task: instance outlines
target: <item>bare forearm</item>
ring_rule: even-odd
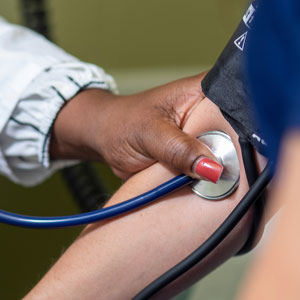
[[[52,130],[50,145],[50,152],[52,159],[71,159],[94,160],[99,161],[103,160],[100,147],[98,146],[101,136],[106,128],[105,119],[107,114],[106,111],[110,110],[114,100],[118,97],[104,90],[98,89],[92,89],[83,91],[78,94],[62,108],[55,121]]]
[[[236,198],[217,203],[211,203],[191,194],[188,187],[178,193],[141,210],[105,223],[89,226],[39,284],[28,299],[42,299],[40,295],[47,291],[51,291],[51,298],[66,299],[95,299],[99,298],[108,299],[130,299],[139,291],[162,273],[166,271],[190,253],[208,237],[217,227],[237,202]],[[240,249],[247,238],[248,226],[252,221],[245,219],[210,257],[176,284],[171,290],[166,291],[162,298],[166,299],[190,285],[230,257]],[[170,175],[161,166],[156,165],[125,184],[114,196],[109,204],[116,203],[144,191],[145,187],[150,188],[161,182],[152,177],[149,185],[149,175],[158,175],[166,178]]]

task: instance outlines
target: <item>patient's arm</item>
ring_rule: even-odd
[[[233,209],[248,189],[238,144],[237,136],[231,127],[223,117],[218,108],[208,99],[204,99],[195,109],[184,126],[184,130],[194,136],[209,130],[221,130],[228,133],[232,138],[237,149],[241,170],[239,187],[233,195],[222,201],[210,201],[202,199],[196,195],[187,187],[171,195],[144,208],[118,218],[88,226],[79,237],[31,292],[27,295],[27,299],[118,299],[122,300],[131,298],[152,281],[184,258],[208,238]],[[213,253],[200,264],[161,293],[157,298],[164,299],[173,296],[189,286],[236,253],[246,243],[252,222],[252,211],[250,211],[232,232]],[[129,179],[113,196],[108,205],[116,204],[153,188],[176,175],[170,170],[160,164],[155,164]]]

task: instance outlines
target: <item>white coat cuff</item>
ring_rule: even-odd
[[[50,176],[56,170],[75,163],[74,161],[62,160],[51,161],[49,154],[49,145],[51,130],[53,124],[59,112],[65,103],[72,98],[83,89],[94,88],[104,89],[116,93],[117,91],[116,85],[112,77],[107,74],[100,68],[94,65],[75,61],[77,62],[64,63],[59,64],[47,69],[35,78],[25,90],[11,117],[8,122],[5,129],[2,133],[3,149],[4,155],[10,168],[13,172],[18,181],[25,185],[33,185],[38,183]]]

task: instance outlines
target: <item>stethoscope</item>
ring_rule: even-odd
[[[185,186],[190,185],[194,193],[205,199],[214,200],[220,200],[230,195],[235,191],[239,184],[239,177],[240,171],[238,157],[233,143],[230,137],[223,132],[217,131],[210,131],[200,135],[198,139],[207,145],[219,161],[223,166],[223,172],[217,184],[212,183],[204,180],[196,180],[184,174],[175,177],[150,191],[116,205],[90,212],[75,215],[56,217],[42,217],[28,216],[0,210],[0,222],[16,226],[31,228],[58,228],[89,224],[122,215],[141,207],[165,196]],[[153,282],[138,294],[134,299],[147,299],[191,268],[209,254],[229,233],[236,225],[256,200],[260,196],[271,179],[271,169],[268,165],[255,182],[234,210],[209,239],[188,257]]]

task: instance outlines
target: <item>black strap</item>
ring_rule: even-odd
[[[254,155],[255,151],[253,145],[245,138],[239,137],[239,141],[241,148],[243,161],[247,178],[248,183],[250,189],[259,176],[258,170],[257,170],[255,157]],[[245,254],[253,249],[258,230],[260,226],[263,219],[265,197],[263,193],[254,205],[254,218],[251,231],[247,241],[240,251],[236,254],[239,255]]]

